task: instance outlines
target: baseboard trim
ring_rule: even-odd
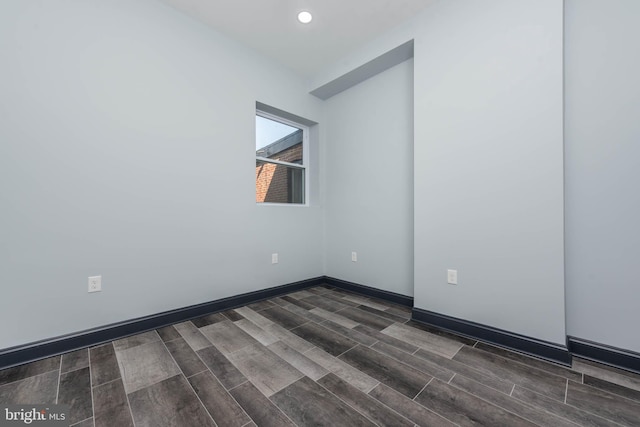
[[[473,322],[444,315],[421,309],[415,308],[412,311],[412,319],[416,321],[421,322],[461,335],[493,344],[567,366],[571,366],[571,355],[568,349],[564,346],[521,335]]]
[[[326,276],[314,278],[181,308],[44,340],[0,350],[0,370],[83,348],[89,347],[199,317],[208,314],[226,310],[315,286],[326,284],[348,291],[367,296],[378,298],[404,306],[413,307],[414,299],[408,296]],[[640,374],[640,354],[574,337],[567,337],[567,347],[468,321],[416,308],[412,309],[412,320],[424,323],[458,334],[504,347],[557,363],[570,366],[572,354],[582,358]]]
[[[53,338],[0,350],[0,370],[83,348],[93,346],[132,335],[188,320],[212,313],[226,310],[315,286],[325,283],[324,276],[310,279],[247,293],[151,315],[78,332]]]
[[[408,296],[363,285],[343,280],[325,276],[324,279],[326,284],[345,290],[360,294],[385,300],[390,302],[409,307],[413,307],[414,299],[413,297]]]
[[[617,368],[640,374],[640,353],[638,353],[578,338],[569,336],[567,340],[569,349],[574,355],[582,358],[611,366]]]

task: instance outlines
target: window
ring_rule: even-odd
[[[256,203],[294,204],[306,204],[307,151],[308,127],[258,110],[256,114]]]

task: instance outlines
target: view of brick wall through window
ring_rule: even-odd
[[[260,203],[304,203],[303,190],[304,176],[304,170],[279,164],[267,163],[256,159],[256,201]],[[302,142],[303,134],[302,129],[297,131],[257,151],[256,156],[296,164],[302,164],[303,154],[303,146]]]

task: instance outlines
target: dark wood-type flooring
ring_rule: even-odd
[[[70,405],[70,423],[76,426],[117,427],[206,426],[424,426],[640,426],[640,375],[576,359],[573,370],[425,326],[410,320],[410,309],[325,286],[321,286],[118,340],[113,342],[0,371],[0,404],[46,404],[61,403]]]

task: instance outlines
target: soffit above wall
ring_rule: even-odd
[[[367,79],[407,60],[413,57],[414,49],[414,41],[410,40],[386,52],[362,65],[311,91],[310,93],[321,99],[325,100],[362,82]]]

